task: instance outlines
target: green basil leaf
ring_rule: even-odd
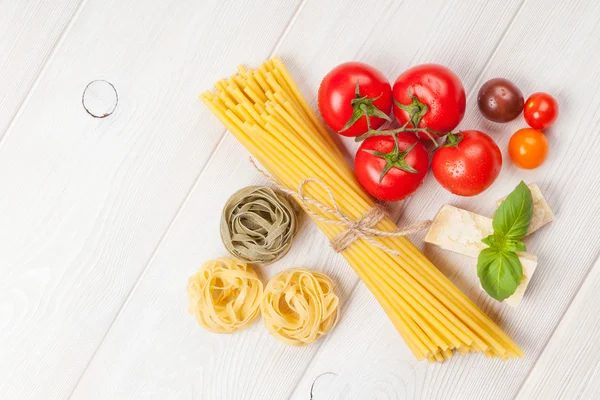
[[[494,248],[500,249],[503,247],[503,243],[496,235],[492,234],[482,239],[481,241],[488,246]]]
[[[512,240],[508,239],[504,243],[503,249],[506,251],[517,252],[522,252],[526,251],[526,247],[524,243],[522,241],[518,240]]]
[[[522,266],[518,257],[514,252],[502,250],[490,247],[482,250],[478,257],[477,268],[477,272],[482,286],[489,295],[500,302],[512,295],[520,284],[523,275]]]
[[[495,235],[502,239],[517,240],[521,240],[526,234],[532,219],[533,213],[533,202],[530,190],[522,180],[515,189],[500,205],[494,215],[493,222],[493,227]]]

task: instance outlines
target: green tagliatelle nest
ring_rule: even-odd
[[[251,186],[242,189],[233,194],[228,200],[223,210],[221,220],[221,238],[226,248],[231,254],[239,259],[252,263],[267,265],[276,261],[283,257],[290,249],[292,240],[297,230],[297,217],[295,209],[285,195],[268,187],[256,186]]]

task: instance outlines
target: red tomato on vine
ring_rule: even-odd
[[[357,152],[355,160],[355,170],[358,181],[369,194],[381,200],[390,201],[395,201],[403,199],[413,194],[423,184],[428,168],[429,158],[425,146],[412,134],[403,132],[397,134],[395,138],[391,136],[376,136],[370,137],[363,141]]]
[[[443,66],[435,64],[423,64],[408,69],[397,78],[393,86],[394,108],[395,117],[400,125],[415,128],[427,128],[436,132],[449,132],[456,128],[464,116],[466,105],[466,96],[463,85],[457,75],[449,69]]]
[[[392,93],[390,83],[380,71],[366,64],[358,62],[347,62],[336,67],[325,76],[321,82],[318,94],[318,105],[322,118],[329,127],[342,135],[353,137],[369,132],[369,124],[372,129],[380,128],[386,121],[391,121],[389,116],[392,105]]]
[[[481,131],[473,130],[469,130],[454,134],[449,134],[445,145],[437,150],[432,159],[432,172],[438,182],[446,189],[452,193],[462,196],[473,196],[479,194],[491,186],[499,174],[502,166],[502,157],[500,149],[490,137]]]

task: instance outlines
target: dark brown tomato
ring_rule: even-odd
[[[502,123],[510,121],[514,119],[523,111],[524,105],[524,98],[520,89],[510,81],[502,78],[494,78],[484,83],[479,90],[478,99],[478,106],[483,116],[489,120]]]

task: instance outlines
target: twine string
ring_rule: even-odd
[[[298,185],[297,191],[290,190],[283,186],[270,175],[257,166],[254,160],[250,157],[250,162],[257,171],[281,191],[297,199],[309,215],[315,219],[324,223],[346,227],[346,230],[330,240],[333,250],[338,253],[344,250],[358,239],[362,239],[392,255],[399,256],[398,252],[382,244],[373,238],[380,237],[402,237],[428,229],[432,225],[432,220],[426,220],[392,231],[382,231],[373,227],[388,215],[382,205],[377,204],[367,211],[363,216],[356,220],[345,215],[340,208],[331,189],[320,179],[311,177],[303,179]],[[328,193],[333,208],[328,206],[304,193],[305,186],[311,182],[317,184]],[[326,213],[333,215],[335,218],[324,217],[310,208],[309,205],[313,206]]]

